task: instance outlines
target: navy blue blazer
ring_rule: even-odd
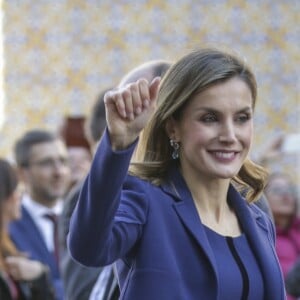
[[[49,252],[44,240],[40,232],[32,218],[24,206],[22,206],[22,216],[20,220],[14,221],[10,223],[9,229],[9,233],[11,238],[19,251],[24,252],[28,254],[30,258],[41,262],[49,267],[51,275],[53,285],[56,291],[56,296],[57,300],[63,300],[63,286],[62,281],[59,270],[54,257],[53,253]]]
[[[88,266],[102,266],[117,261],[118,274],[121,291],[121,299],[132,300],[177,300],[211,300],[222,299],[219,290],[219,281],[216,262],[209,242],[190,193],[179,171],[173,169],[165,185],[157,186],[127,174],[130,161],[135,145],[123,151],[112,152],[109,137],[106,132],[99,146],[90,171],[82,188],[77,205],[71,219],[68,246],[74,259]],[[231,185],[228,194],[228,198],[237,215],[243,230],[255,255],[264,280],[264,300],[285,300],[283,279],[274,246],[275,234],[271,220],[256,205],[249,205]]]

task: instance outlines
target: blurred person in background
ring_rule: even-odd
[[[92,158],[92,155],[89,142],[85,135],[85,126],[86,118],[83,116],[66,116],[63,121],[61,128],[59,128],[59,133],[64,141],[66,145],[68,152],[70,172],[70,184],[67,192],[71,190],[74,186],[84,178],[89,170]]]
[[[260,164],[265,165],[263,166],[268,167],[274,163],[277,163],[277,161],[285,156],[291,156],[294,158],[300,157],[300,133],[295,132],[290,134],[286,133],[281,133],[276,135],[270,139],[263,145],[263,149],[261,150],[259,155],[257,158]]]
[[[279,171],[287,173],[286,168],[291,167],[293,171],[288,171],[294,173],[295,176],[291,178],[299,195],[300,191],[300,183],[299,179],[300,173],[299,174],[300,154],[300,133],[296,131],[292,133],[288,133],[284,132],[278,133],[266,140],[262,148],[259,152],[256,158],[257,162],[265,167],[270,172]],[[298,215],[300,212],[299,210],[300,206],[300,200],[298,196]]]
[[[49,268],[44,264],[36,260],[32,260],[26,257],[26,254],[19,251],[16,246],[10,238],[8,232],[8,226],[11,221],[21,218],[20,201],[20,186],[16,171],[7,160],[0,158],[0,300],[55,300],[54,292],[49,275]]]
[[[25,192],[22,198],[22,204],[21,219],[11,222],[9,228],[10,236],[19,250],[28,254],[29,258],[39,261],[48,266],[55,291],[57,300],[63,300],[63,284],[60,273],[59,266],[58,222],[57,219],[61,213],[63,206],[62,199],[69,185],[70,171],[68,164],[68,153],[65,145],[62,139],[50,131],[38,129],[34,129],[26,132],[16,141],[14,149],[15,158],[20,176],[25,188]]]
[[[276,250],[283,273],[284,277],[286,276],[300,256],[300,219],[297,215],[297,206],[298,201],[296,188],[292,181],[291,177],[287,174],[274,172],[269,177],[265,190],[265,194],[270,205],[274,220],[276,229]],[[288,295],[289,299],[295,299],[289,296]]]

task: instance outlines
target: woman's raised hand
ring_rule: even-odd
[[[136,82],[129,84],[124,87],[120,87],[115,90],[110,91],[105,95],[104,99],[106,110],[107,125],[110,136],[111,143],[113,150],[119,150],[124,149],[134,142],[149,120],[155,111],[157,94],[159,89],[160,77],[155,77],[150,84],[146,79],[141,79]]]

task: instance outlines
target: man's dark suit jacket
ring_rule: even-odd
[[[23,205],[22,208],[22,216],[20,220],[14,221],[10,223],[9,229],[9,233],[11,238],[19,251],[29,254],[29,258],[39,261],[48,266],[50,270],[52,282],[56,292],[57,299],[62,300],[63,298],[63,284],[61,279],[59,270],[56,262],[54,254],[49,251],[43,238],[40,232],[32,218],[29,213]]]
[[[61,267],[61,272],[64,285],[65,296],[66,300],[88,300],[91,292],[102,270],[102,267],[96,268],[97,267],[92,268],[86,267],[73,260],[69,253],[68,249],[66,247],[66,239],[69,229],[69,222],[73,211],[76,205],[79,195],[82,183],[79,183],[69,192],[65,199],[63,212],[60,220],[61,224],[60,229]],[[111,280],[105,288],[107,296],[105,296],[105,300],[111,300],[118,299],[115,295],[119,296],[119,289],[116,283],[116,280]],[[114,277],[113,273],[111,277]]]

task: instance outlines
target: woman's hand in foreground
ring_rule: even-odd
[[[155,111],[157,94],[159,89],[160,77],[156,77],[150,84],[146,79],[141,79],[124,87],[120,87],[115,90],[110,91],[105,95],[104,100],[106,108],[107,127],[110,135],[111,143],[113,150],[119,150],[124,149],[134,142],[144,128]]]

